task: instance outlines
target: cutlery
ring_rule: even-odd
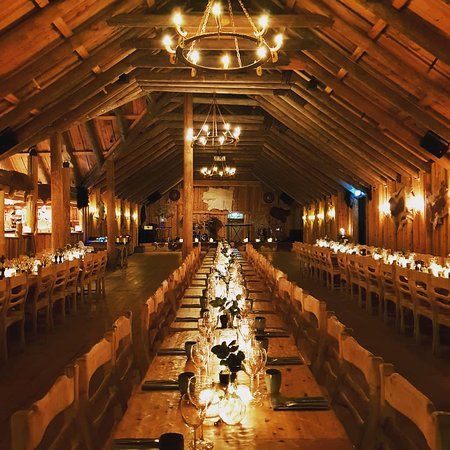
[[[143,448],[155,448],[155,449],[159,448],[159,439],[155,438],[121,438],[117,439],[114,439],[113,444],[115,448],[126,449],[130,450],[136,448],[142,449]]]

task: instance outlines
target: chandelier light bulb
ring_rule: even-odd
[[[207,141],[206,137],[205,136],[201,136],[199,139],[200,144],[204,146],[206,145]]]
[[[267,55],[267,48],[265,46],[261,46],[257,48],[257,56],[261,59],[265,58]]]
[[[175,13],[174,14],[172,20],[175,26],[177,27],[181,27],[182,23],[183,23],[183,19],[181,13],[177,12]]]
[[[204,124],[202,127],[202,131],[204,131],[207,135],[209,131],[209,128],[208,124]]]
[[[190,53],[189,57],[190,61],[194,64],[197,64],[199,62],[200,58],[200,54],[198,50],[194,50]]]
[[[219,171],[218,175],[222,177],[223,175],[223,171]]]
[[[277,34],[274,38],[275,47],[274,47],[270,49],[274,52],[279,51],[281,47],[284,39],[283,34],[279,33],[281,34]]]
[[[234,131],[233,135],[235,139],[238,139],[241,133],[241,131],[240,127],[236,127]]]
[[[225,123],[224,126],[225,131],[229,131],[230,129],[230,125],[229,123]]]
[[[220,145],[223,145],[225,141],[225,138],[222,134],[219,138],[219,141]]]
[[[261,15],[259,19],[259,24],[261,28],[267,28],[269,20],[268,16],[266,15]]]
[[[230,60],[230,58],[228,54],[224,54],[221,59],[221,60],[223,67],[225,70],[229,68]]]
[[[217,17],[221,15],[222,11],[222,6],[220,2],[216,2],[212,7],[212,9],[211,11],[213,15]]]

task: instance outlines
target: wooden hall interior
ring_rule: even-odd
[[[251,298],[271,301],[259,308],[290,334],[286,349],[298,348],[311,389],[304,395],[324,395],[330,402],[329,418],[319,425],[334,427],[335,434],[291,434],[284,447],[282,433],[261,444],[289,449],[299,445],[334,445],[338,448],[439,450],[450,447],[450,156],[450,6],[446,0],[130,0],[0,0],[0,406],[0,449],[43,449],[54,436],[53,421],[39,427],[24,411],[39,411],[67,424],[60,439],[81,449],[128,448],[119,439],[155,438],[169,430],[148,428],[155,435],[143,436],[133,426],[146,378],[165,368],[158,351],[180,341],[170,333],[189,315],[191,299],[202,301],[222,245],[231,244]],[[98,410],[85,385],[91,353],[99,351],[105,359],[103,393],[107,406],[99,431],[89,426]],[[62,419],[50,405],[56,389],[72,396]],[[376,371],[370,374],[349,357],[359,351]],[[424,414],[420,417],[403,405],[409,393]],[[349,366],[367,376],[361,388],[348,371]],[[363,412],[353,404],[349,389],[362,395]],[[223,430],[214,435],[215,449],[225,445]],[[295,429],[295,418],[307,413],[284,413]],[[240,448],[235,432],[229,430],[232,448]],[[205,436],[211,440],[210,428],[205,424]]]

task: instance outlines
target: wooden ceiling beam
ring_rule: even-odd
[[[94,121],[91,120],[85,123],[85,127],[90,140],[93,151],[95,155],[97,164],[100,169],[105,162],[105,158],[103,153],[103,149],[99,138],[97,129]]]
[[[339,104],[333,97],[318,89],[310,92],[307,88],[307,83],[300,77],[296,76],[295,85],[292,89],[293,92],[309,103],[304,106],[312,105],[320,111],[332,117],[337,121],[353,129],[358,130],[362,137],[376,141],[379,145],[392,151],[398,158],[402,158],[405,162],[411,166],[425,171],[429,171],[430,167],[424,158],[419,157],[412,147],[401,145],[376,127],[364,120],[355,113],[350,111]]]
[[[389,25],[429,52],[450,66],[450,39],[444,32],[413,12],[407,6],[399,10],[393,7],[391,0],[377,0],[376,2],[368,0],[354,0],[360,5],[382,19]]]
[[[160,50],[164,48],[162,41],[163,36],[161,35],[155,38],[138,37],[128,39],[121,44],[122,48],[126,50]],[[283,43],[282,52],[292,52],[304,50],[314,50],[318,48],[320,42],[316,39],[296,38],[289,38],[287,37]],[[203,42],[199,41],[196,45],[196,48],[202,50],[235,50],[235,40],[224,37],[219,40],[208,39]],[[255,44],[248,41],[243,41],[238,44],[241,51],[254,51],[256,48]]]
[[[401,77],[420,102],[429,102],[429,97],[439,102],[449,97],[449,90],[430,75],[429,68],[425,63],[422,71],[418,70],[418,57],[399,58],[398,55],[392,53],[390,45],[386,45],[386,39],[379,39],[375,41],[368,36],[365,30],[365,20],[343,3],[337,2],[326,2],[322,0],[302,0],[302,7],[306,7],[312,11],[329,15],[334,18],[333,29],[343,37],[350,40],[360,49],[364,52],[361,60],[371,59],[375,60],[383,65],[384,69],[383,73],[392,73],[396,77]],[[329,36],[331,33],[324,29],[320,33]]]
[[[445,119],[429,113],[419,106],[417,100],[411,100],[398,92],[398,87],[395,86],[386,79],[385,75],[376,73],[373,69],[352,60],[348,55],[344,55],[338,46],[332,46],[329,42],[322,39],[322,44],[319,52],[335,64],[345,69],[349,76],[354,77],[377,96],[381,96],[390,103],[412,118],[418,123],[432,130],[448,140],[450,140],[450,128],[444,123]]]
[[[310,136],[310,139],[317,140],[327,147],[334,148],[335,152],[342,158],[346,160],[346,164],[352,163],[359,167],[368,174],[372,173],[372,176],[378,178],[379,182],[384,183],[389,177],[393,180],[396,180],[398,174],[386,164],[377,156],[372,155],[368,156],[356,145],[349,138],[345,137],[337,130],[331,129],[329,125],[324,124],[309,117],[301,111],[297,111],[287,105],[282,99],[273,98],[269,100],[281,110],[288,110],[290,114],[298,124],[299,129],[302,129],[306,136]]]
[[[132,14],[118,14],[108,20],[109,26],[140,28],[166,28],[172,26],[172,16],[167,14],[141,14],[136,13]],[[270,16],[270,26],[273,28],[305,28],[324,27],[331,26],[333,22],[332,18],[318,14],[308,13],[303,13],[299,14],[279,14]],[[196,31],[202,19],[203,14],[194,14],[183,14],[183,28],[189,31]],[[246,16],[242,14],[234,14],[234,25],[237,30],[243,29],[248,30],[250,25]],[[211,25],[211,20],[206,27],[206,32],[210,29],[215,29],[215,25]],[[228,19],[224,16],[222,24],[225,27],[229,26],[226,21]]]
[[[305,116],[313,122],[325,129],[337,139],[342,140],[347,144],[352,146],[358,154],[366,158],[373,158],[374,163],[378,161],[390,169],[393,169],[392,174],[394,176],[396,171],[399,174],[409,176],[417,176],[417,171],[407,170],[403,165],[399,164],[395,158],[393,158],[391,153],[383,148],[375,145],[370,140],[364,139],[344,127],[341,120],[337,122],[331,117],[313,109],[307,108],[307,104],[300,106],[299,103],[289,96],[285,96],[281,100],[288,104],[298,112],[301,116]]]
[[[244,106],[253,107],[258,106],[258,102],[252,99],[248,98],[238,98],[235,96],[230,97],[216,97],[217,103],[220,105],[229,105]],[[211,105],[211,99],[209,96],[207,97],[194,96],[193,101],[194,104],[202,104]]]
[[[70,158],[73,169],[75,185],[79,187],[82,183],[82,177],[80,167],[76,155],[79,153],[75,151],[71,137],[70,133],[66,130],[62,135],[63,142],[65,146],[66,151]]]
[[[324,157],[333,159],[346,168],[361,179],[373,184],[377,184],[385,181],[370,167],[361,166],[342,149],[340,144],[336,145],[331,145],[330,141],[317,131],[310,127],[305,127],[303,123],[290,117],[287,117],[283,104],[281,108],[268,99],[258,99],[265,109],[297,134],[301,134],[310,144],[314,142],[315,146],[319,145],[325,150]]]

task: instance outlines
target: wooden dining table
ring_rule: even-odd
[[[204,421],[204,438],[214,442],[214,448],[222,450],[235,449],[276,450],[280,449],[323,450],[349,450],[354,448],[333,410],[315,411],[273,411],[269,397],[266,395],[261,406],[248,406],[245,417],[239,425],[231,426],[215,419]],[[185,449],[191,440],[191,432],[183,422],[178,408],[180,397],[179,391],[144,391],[139,388],[131,397],[128,408],[115,431],[114,438],[157,438],[163,433],[171,432],[182,433],[185,437]],[[281,394],[289,397],[320,396],[325,394],[314,378],[310,368],[305,364],[273,366],[282,372]],[[273,308],[269,293],[253,269],[240,255],[243,266],[246,280],[253,280],[246,283],[250,298],[254,298],[253,310],[267,312],[266,317],[268,330],[284,330],[286,326]],[[177,379],[179,372],[196,370],[184,355],[157,355],[152,361],[143,380],[170,379]],[[194,340],[198,337],[197,322],[175,321],[160,348],[183,348],[185,341]],[[292,336],[269,338],[268,357],[296,356],[301,357]],[[177,318],[199,318],[199,297],[193,293],[202,287],[197,284],[187,290],[188,296],[182,299],[182,307],[178,310]],[[204,275],[213,263],[212,253],[208,253],[198,273],[193,280],[206,282]],[[243,372],[238,372],[238,383],[249,384],[249,377]],[[260,392],[267,394],[263,377],[261,377]],[[229,334],[236,331],[228,329],[215,332]]]

